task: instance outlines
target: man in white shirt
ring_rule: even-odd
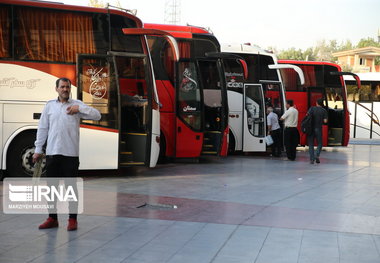
[[[272,151],[272,156],[276,157],[280,157],[281,153],[282,144],[282,140],[281,127],[280,127],[277,114],[273,112],[273,107],[269,106],[268,108],[267,106],[267,117],[268,135],[272,135],[271,136],[273,140],[273,144],[271,145]]]
[[[294,104],[293,100],[287,100],[286,108],[288,109],[286,111],[283,115],[280,120],[284,121],[284,127],[285,125],[284,134],[284,141],[286,149],[287,156],[289,160],[294,161],[296,158],[296,149],[299,143],[300,137],[299,132],[297,128],[298,124],[298,110],[294,108]]]
[[[80,119],[100,120],[101,116],[100,112],[94,108],[88,106],[81,101],[70,98],[71,88],[71,81],[66,78],[61,78],[56,81],[56,90],[58,94],[58,98],[47,102],[42,112],[38,128],[35,144],[36,148],[33,157],[34,163],[40,159],[43,152],[43,146],[47,140],[46,155],[46,177],[77,177],[79,164],[79,131]],[[38,227],[42,229],[58,227],[58,217],[55,210],[49,212],[49,218]],[[70,209],[69,221],[67,231],[77,230],[77,213],[71,213],[74,210]]]

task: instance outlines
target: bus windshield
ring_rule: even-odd
[[[269,69],[269,65],[275,64],[273,58],[270,56],[265,55],[253,54],[238,53],[238,55],[245,59],[246,62],[248,67],[248,77],[247,81],[251,83],[258,83],[261,81],[279,81],[277,70],[273,69]]]

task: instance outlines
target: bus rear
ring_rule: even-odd
[[[173,61],[172,48],[163,37],[152,36],[148,37],[154,68],[157,88],[161,104],[161,155],[166,157],[185,158],[196,158],[202,155],[218,155],[223,156],[227,155],[228,113],[227,97],[223,72],[220,59],[208,57],[207,53],[220,52],[220,47],[216,38],[206,30],[197,27],[168,25],[144,24],[144,28],[164,30],[174,36],[178,44],[180,58],[178,62]]]

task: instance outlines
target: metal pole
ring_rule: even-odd
[[[373,112],[374,104],[375,103],[371,102],[371,118],[370,122],[371,120],[370,125],[370,139],[372,139],[373,127],[373,115],[374,113]]]
[[[355,108],[354,112],[355,110],[354,117],[354,133],[353,138],[356,138],[356,131],[357,117],[357,103],[359,102],[355,102]]]

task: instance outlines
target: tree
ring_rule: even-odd
[[[318,41],[314,47],[310,47],[305,50],[297,49],[294,47],[277,52],[276,48],[271,47],[267,48],[277,54],[279,59],[299,60],[318,61],[336,61],[336,58],[333,57],[332,53],[342,51],[371,46],[380,48],[380,43],[376,41],[372,38],[362,38],[356,46],[349,40],[342,41],[340,44],[335,40],[324,40]],[[380,57],[375,57],[375,64],[380,66]],[[350,71],[353,69],[346,67],[343,69],[346,71]]]
[[[310,47],[311,48],[307,48],[304,52],[304,57],[306,61],[314,61],[316,60],[316,56],[314,50],[314,48]]]
[[[296,49],[293,47],[287,50],[282,50],[278,55],[279,59],[299,60],[304,60],[304,56],[302,50],[300,49]]]
[[[336,40],[331,40],[328,42],[325,40],[320,40],[322,41],[318,41],[318,42],[314,50],[314,51],[316,55],[316,60],[321,61],[333,61],[334,59],[332,53],[337,51],[338,49],[338,44]]]
[[[380,43],[376,41],[372,38],[368,37],[369,38],[362,38],[358,43],[356,47],[359,48],[367,47],[371,46],[376,47],[380,47]]]
[[[329,40],[331,41],[324,40],[320,40],[315,47],[310,47],[303,51],[304,50],[294,48],[294,47],[286,50],[282,50],[278,55],[280,59],[292,59],[296,60],[319,61],[334,61],[334,56],[333,58],[332,53],[338,51],[342,46],[346,47],[350,46],[351,42],[347,42],[341,45],[340,46],[336,40]]]
[[[354,49],[355,47],[350,40],[346,40],[346,41],[341,43],[337,49],[337,51],[342,51]]]

